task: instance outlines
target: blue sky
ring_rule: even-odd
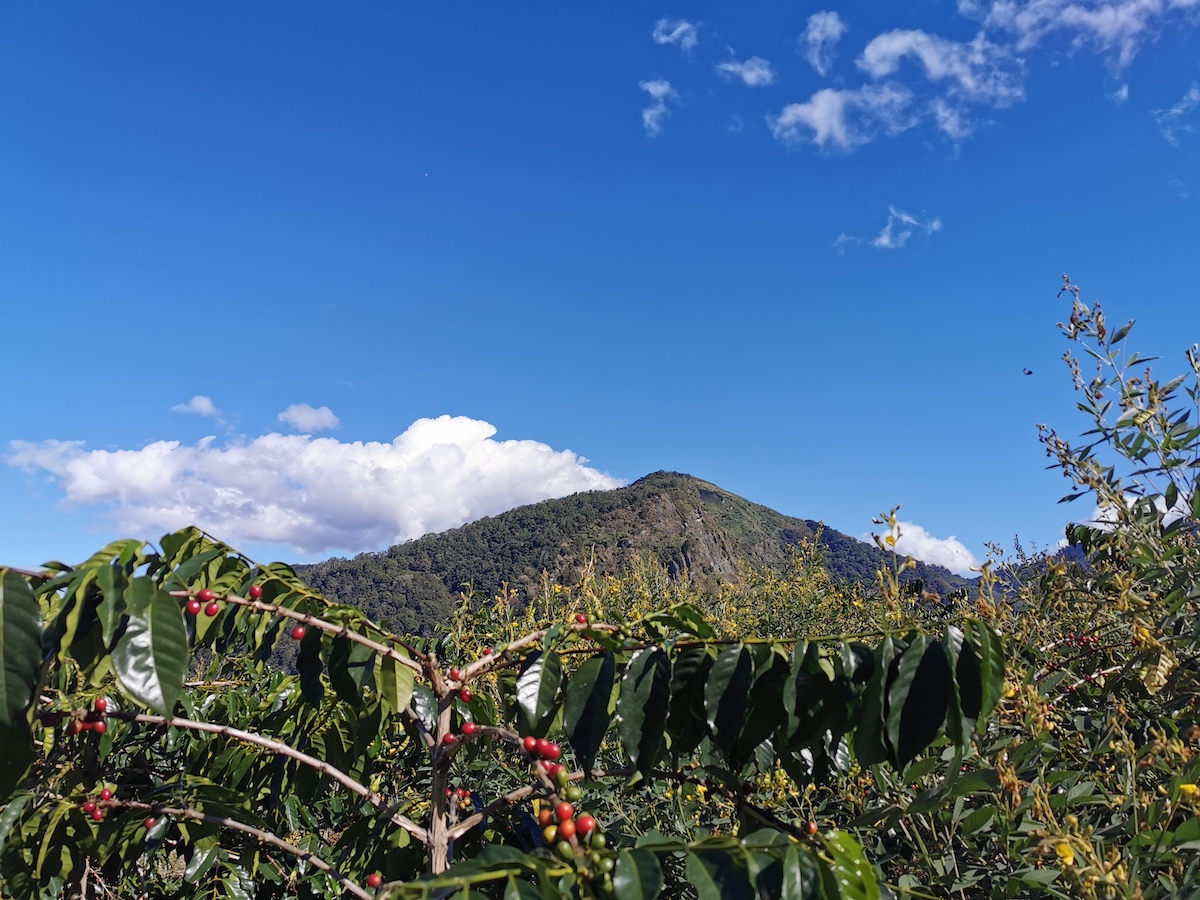
[[[541,498],[628,482],[659,469],[688,472],[778,510],[860,535],[876,513],[902,502],[914,553],[964,569],[990,542],[1053,545],[1072,509],[1055,505],[1067,483],[1046,468],[1034,423],[1081,431],[1055,325],[1070,309],[1054,296],[1065,271],[1115,320],[1138,319],[1130,346],[1182,372],[1182,350],[1199,338],[1200,0],[965,1],[898,4],[523,4],[245,3],[0,5],[0,283],[6,338],[0,425],[0,560],[18,566],[81,558],[117,535],[150,538],[194,521],[261,558],[308,560],[369,550]]]

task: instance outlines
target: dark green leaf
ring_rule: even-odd
[[[925,651],[919,662],[900,711],[898,737],[895,747],[898,765],[902,767],[924,750],[934,739],[945,721],[950,699],[952,677],[944,649],[940,643],[927,642]],[[901,677],[904,673],[904,658],[901,662]],[[905,655],[913,651],[911,646]]]
[[[753,660],[742,644],[736,644],[721,649],[707,677],[704,700],[707,723],[712,730],[715,742],[728,757],[732,751],[735,742],[743,727],[749,707],[749,691],[752,683]]]
[[[784,861],[784,873],[782,893],[783,900],[806,900],[823,897],[820,888],[820,868],[807,848],[793,845],[787,849]]]
[[[885,707],[886,685],[896,652],[895,644],[890,636],[885,638],[877,651],[878,658],[864,692],[857,714],[857,722],[853,737],[855,757],[862,766],[871,766],[889,759],[889,747],[885,739]]]
[[[734,853],[721,849],[694,850],[687,854],[686,871],[688,881],[696,890],[700,900],[752,900],[756,895],[750,880],[745,860],[740,852]]]
[[[622,678],[617,710],[619,716],[618,731],[622,746],[641,773],[646,776],[661,754],[671,679],[671,665],[666,653],[657,646],[637,651],[630,661]]]
[[[24,720],[24,711],[28,708],[38,681],[42,658],[41,632],[42,622],[40,606],[34,593],[27,582],[15,573],[3,568],[0,572],[0,725],[11,725]]]
[[[663,875],[657,859],[653,853],[643,849],[624,849],[619,853],[613,877],[616,897],[620,900],[653,900],[663,888]]]
[[[616,663],[614,655],[610,652],[586,660],[572,676],[567,688],[564,709],[564,728],[580,760],[583,771],[587,772],[592,769],[596,755],[612,718],[609,708],[615,682]]]
[[[316,628],[309,628],[301,639],[296,663],[302,693],[306,701],[315,706],[320,704],[324,695],[324,687],[321,676],[324,667],[322,659],[322,632]]]

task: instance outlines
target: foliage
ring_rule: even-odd
[[[962,756],[982,715],[997,699],[1004,666],[997,634],[977,619],[933,632],[896,629],[818,641],[722,636],[687,597],[689,586],[648,567],[628,580],[590,577],[575,595],[548,581],[537,602],[518,607],[515,596],[465,597],[450,628],[438,638],[409,643],[383,631],[354,608],[326,601],[280,564],[260,567],[194,529],[164,537],[160,553],[132,540],[113,543],[76,568],[56,565],[37,577],[5,576],[2,610],[6,747],[19,747],[4,771],[0,878],[6,898],[111,893],[121,896],[366,896],[369,874],[380,872],[390,896],[427,895],[468,888],[477,896],[652,896],[684,880],[704,898],[747,893],[873,897],[881,887],[852,836],[780,816],[764,778],[811,786],[838,779],[853,759],[901,768],[935,739]],[[581,797],[598,823],[585,837],[583,814],[568,814],[549,834],[533,815]],[[299,635],[298,674],[284,675],[267,661],[275,644]],[[526,736],[560,741],[562,750],[523,749]]]
[[[798,543],[817,538],[825,550],[824,564],[836,581],[872,585],[887,556],[876,547],[810,521],[788,517],[685,474],[656,472],[620,490],[588,492],[526,506],[452,530],[394,546],[391,550],[297,567],[307,582],[330,598],[354,604],[370,616],[404,633],[433,633],[451,612],[457,592],[467,585],[490,597],[512,586],[524,600],[540,592],[544,573],[564,584],[575,585],[588,570],[603,575],[626,575],[641,561],[666,569],[674,578],[686,573],[695,585],[714,591],[737,581],[740,570],[782,569]],[[970,586],[968,581],[937,566],[921,563],[902,574],[906,580],[920,580],[931,591],[944,595]]]
[[[356,607],[324,598],[284,565],[259,566],[193,529],[164,537],[160,549],[120,540],[73,569],[55,562],[43,573],[0,572],[0,897],[88,897],[564,897],[1162,897],[1187,896],[1200,881],[1200,500],[1197,492],[1200,350],[1188,351],[1189,376],[1163,383],[1121,348],[1129,326],[1110,332],[1099,307],[1087,308],[1067,281],[1073,314],[1061,330],[1077,349],[1066,356],[1091,427],[1080,446],[1043,427],[1041,440],[1077,496],[1095,501],[1095,521],[1068,529],[1074,552],[989,562],[975,594],[939,594],[915,580],[911,562],[892,556],[870,591],[830,574],[827,541],[800,533],[783,567],[744,565],[734,582],[713,587],[632,552],[626,575],[584,562],[568,581],[545,574],[536,586],[461,594],[437,632],[408,640],[387,632]],[[270,663],[280,644],[296,646],[294,675]],[[880,547],[895,546],[896,511],[881,517]],[[1076,352],[1096,363],[1096,376],[1085,380]]]

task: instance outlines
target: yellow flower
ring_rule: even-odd
[[[1072,866],[1074,859],[1074,854],[1070,844],[1065,843],[1059,843],[1056,847],[1056,852],[1064,866]]]
[[[1198,793],[1200,793],[1200,787],[1193,783],[1180,784],[1180,792],[1190,797],[1194,797]]]

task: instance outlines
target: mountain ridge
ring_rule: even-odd
[[[639,555],[658,563],[674,578],[686,570],[692,580],[702,585],[736,581],[740,563],[762,568],[780,568],[801,539],[819,537],[831,575],[844,582],[872,583],[885,554],[880,549],[811,520],[790,517],[687,474],[659,470],[619,489],[584,492],[530,504],[451,529],[398,544],[386,550],[295,567],[313,586],[334,600],[356,604],[372,615],[389,619],[395,628],[414,633],[427,631],[450,613],[454,595],[467,584],[490,597],[507,585],[528,596],[541,588],[543,572],[564,583],[575,583],[589,564],[601,575],[626,573]],[[950,593],[973,583],[941,567],[919,562],[901,575],[904,582],[919,580],[934,593]]]

